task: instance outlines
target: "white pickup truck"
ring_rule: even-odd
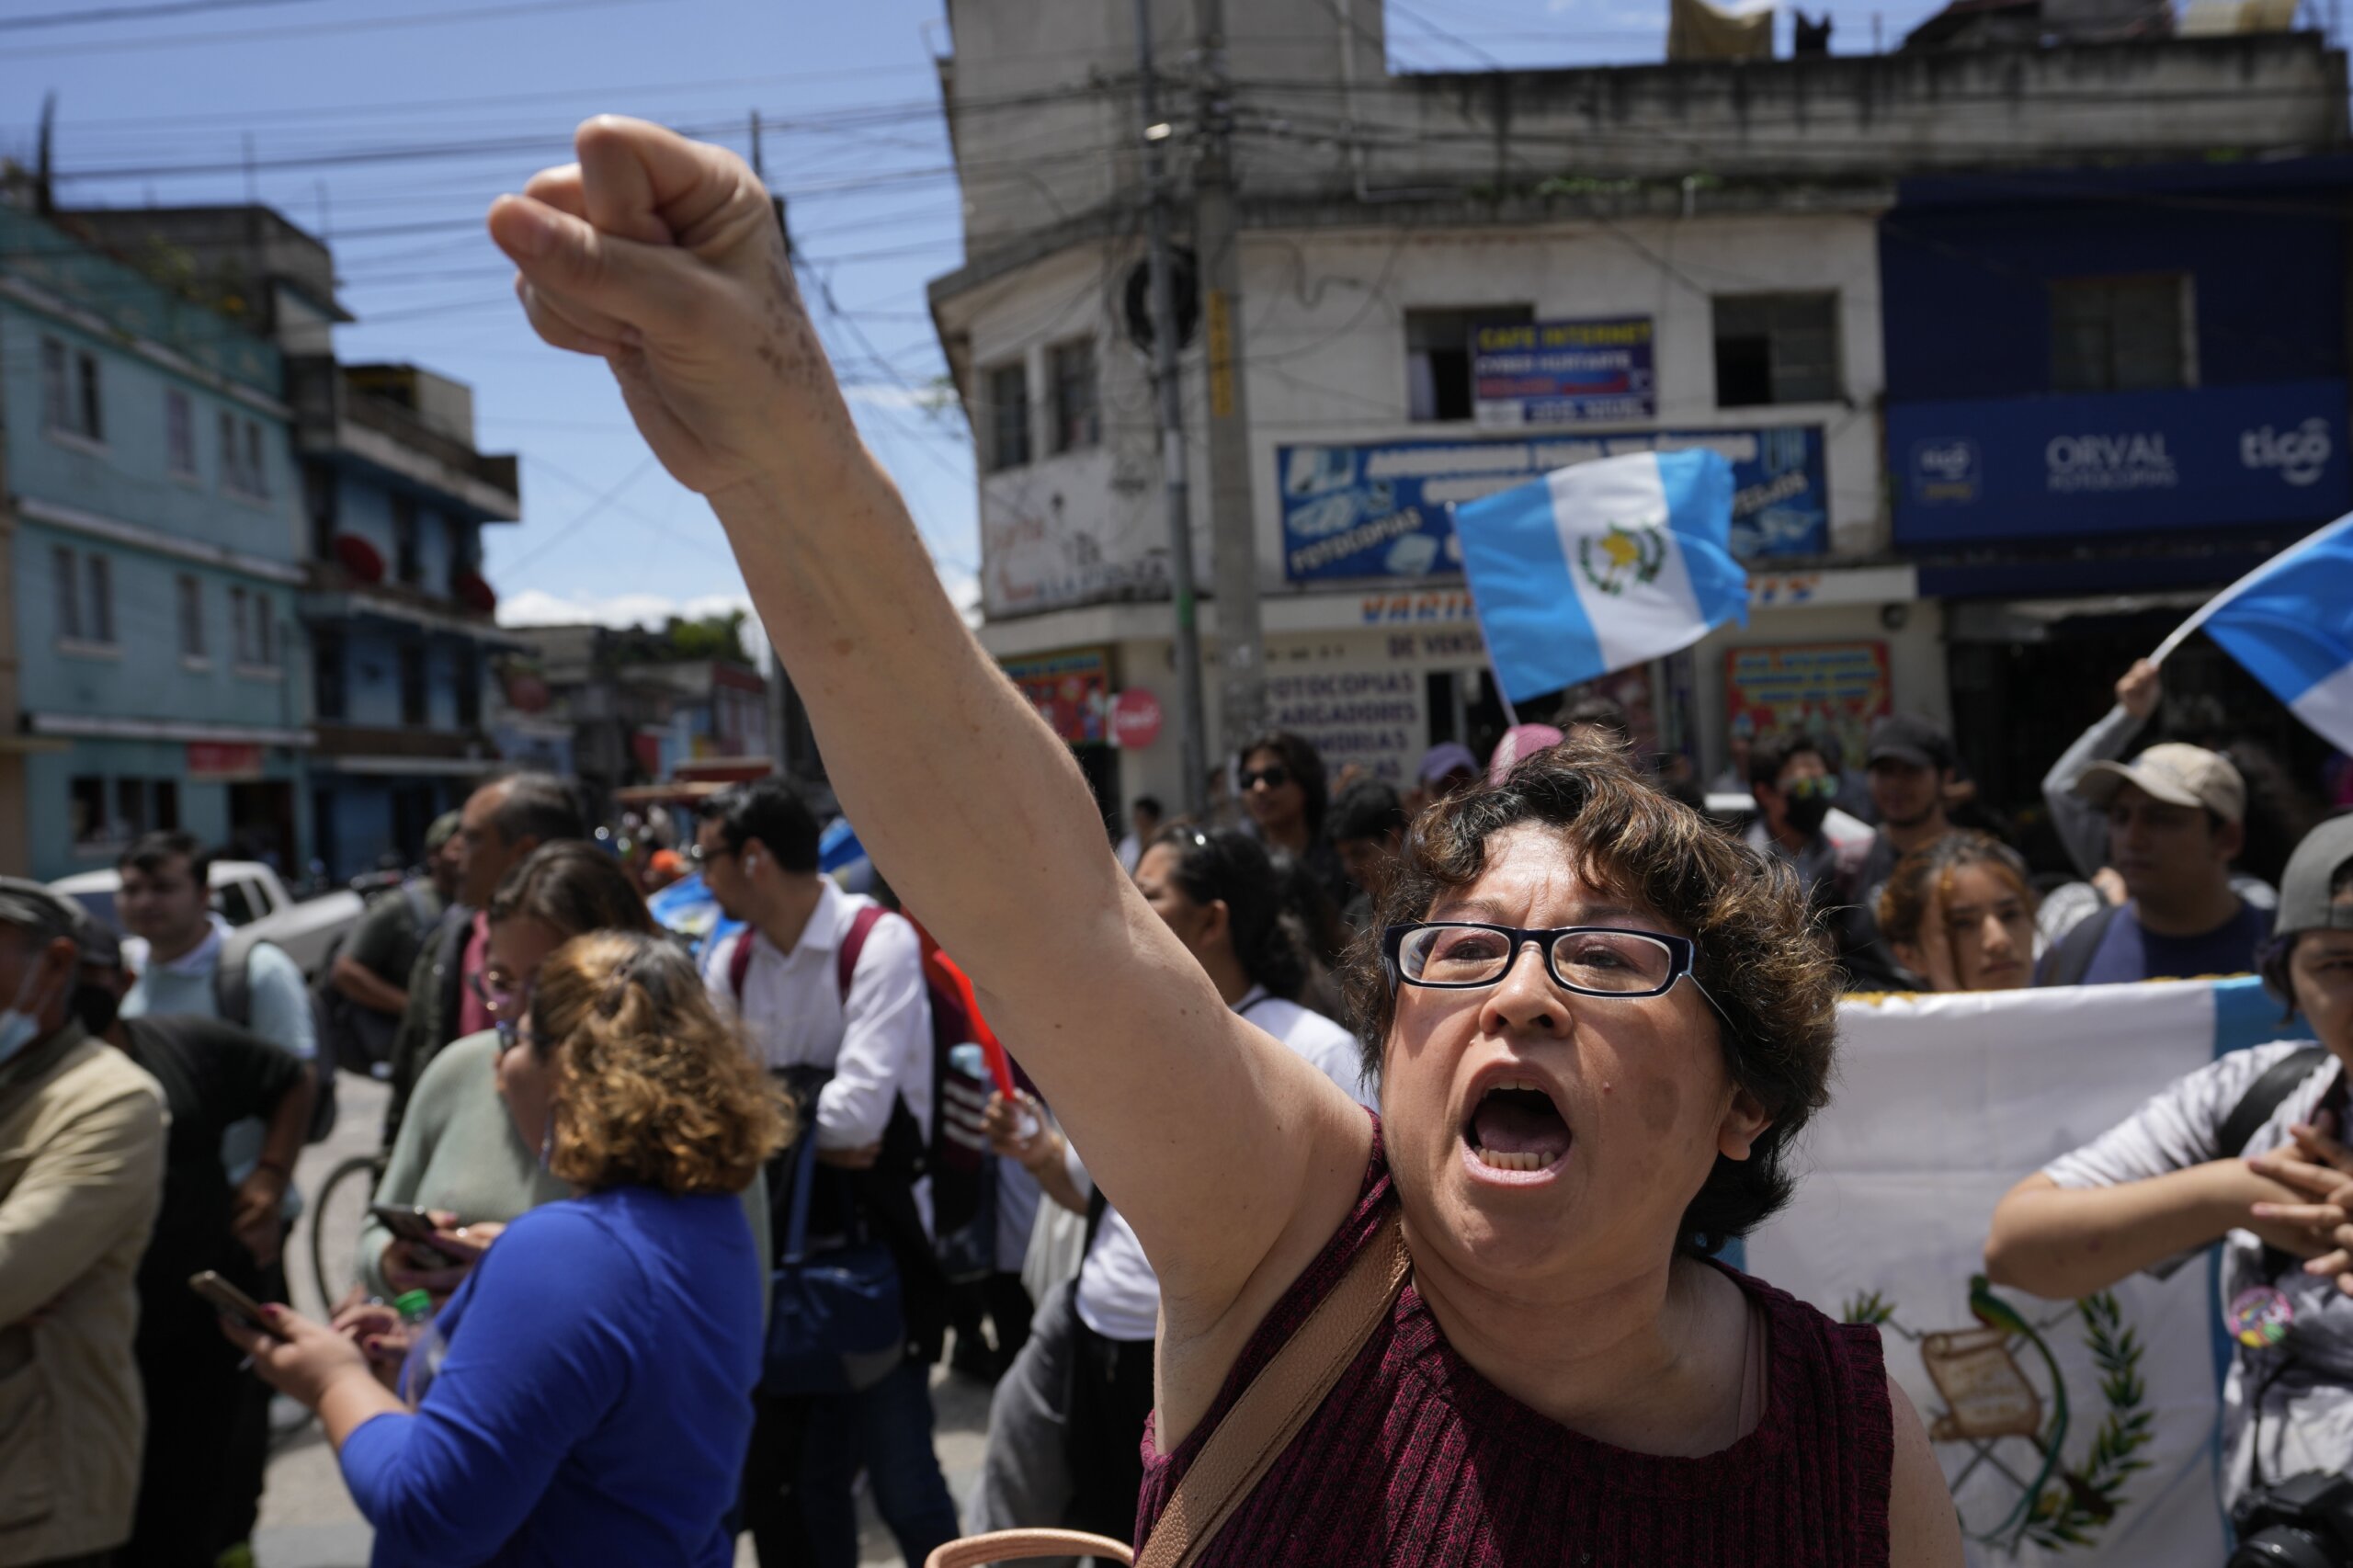
[[[253,926],[267,939],[291,956],[307,975],[315,975],[335,944],[359,919],[365,904],[359,893],[344,888],[301,901],[292,897],[275,870],[262,862],[222,859],[212,862],[209,881],[213,908],[234,927]],[[48,884],[55,891],[74,898],[111,929],[123,930],[114,902],[121,883],[118,870],[108,869],[74,875]]]

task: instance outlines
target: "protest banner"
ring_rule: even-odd
[[[2254,979],[1850,999],[1840,1007],[1841,1068],[1833,1103],[1804,1134],[1796,1200],[1745,1242],[1744,1267],[1836,1317],[1880,1324],[1889,1370],[1917,1407],[1946,1469],[1975,1568],[2213,1568],[2227,1556],[2214,1458],[2222,1361],[2212,1271],[2196,1264],[2160,1280],[2142,1274],[2078,1302],[2052,1302],[1984,1282],[1982,1251],[1994,1205],[2014,1183],[2119,1122],[2167,1084],[2228,1051],[2293,1035]]]

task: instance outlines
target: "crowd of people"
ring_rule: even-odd
[[[862,1483],[910,1565],[969,1528],[1066,1527],[1128,1542],[1220,1521],[1195,1562],[1958,1564],[1961,1542],[1939,1467],[1877,1339],[1714,1259],[1790,1196],[1796,1140],[1828,1098],[1842,990],[1973,991],[2260,971],[2315,1038],[2236,1054],[2018,1187],[1993,1219],[1993,1278],[2067,1297],[2223,1242],[2230,1281],[2287,1293],[2313,1346],[2353,1346],[2353,1164],[2341,1063],[2353,1063],[2353,819],[2284,832],[2277,775],[2177,738],[2132,748],[2162,705],[2156,671],[2138,665],[2044,787],[2074,875],[2040,874],[1990,826],[1945,732],[1911,715],[1879,721],[1850,778],[1825,736],[1744,735],[1750,822],[1711,816],[1684,762],[1638,756],[1623,713],[1584,696],[1478,756],[1459,741],[1433,746],[1409,781],[1337,775],[1296,734],[1252,736],[1221,769],[1222,807],[1195,821],[1141,799],[1110,834],[1066,751],[983,656],[941,594],[894,494],[862,455],[791,292],[765,199],[730,156],[627,121],[583,131],[583,165],[544,174],[492,218],[543,336],[620,363],[640,424],[674,475],[710,496],[824,742],[835,789],[887,883],[858,893],[821,870],[819,812],[781,779],[731,787],[661,854],[626,854],[553,777],[496,778],[432,832],[422,873],[378,900],[316,983],[212,915],[201,845],[152,834],[121,856],[120,934],[49,888],[0,879],[0,1567],[249,1562],[275,1389],[315,1414],[385,1563],[728,1563],[747,1534],[762,1564],[848,1568]],[[331,1120],[338,1069],[387,1081],[381,1166],[343,1297],[321,1321],[284,1305],[295,1157]],[[2353,1378],[2313,1369],[2306,1359],[2244,1364],[2231,1393],[2232,1494],[2353,1460]],[[959,1515],[934,1444],[933,1372],[941,1360],[995,1385],[980,1487]],[[698,875],[725,922],[699,944],[662,928],[645,892]],[[1309,1392],[1246,1486],[1228,1483],[1268,1384]],[[1345,1334],[1321,1308],[1369,1302]]]

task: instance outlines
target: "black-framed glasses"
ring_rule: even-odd
[[[699,869],[706,867],[710,861],[737,853],[734,848],[723,845],[709,848],[698,842],[686,846],[682,852],[684,858],[691,865]]]
[[[1490,987],[1503,981],[1524,947],[1533,942],[1544,952],[1548,974],[1555,983],[1573,994],[1619,999],[1660,996],[1686,977],[1730,1028],[1733,1022],[1693,972],[1698,945],[1688,938],[1633,928],[1594,926],[1522,928],[1484,923],[1431,922],[1392,925],[1384,931],[1384,960],[1392,982],[1426,988],[1462,990]]]
[[[1245,792],[1261,782],[1269,790],[1281,788],[1291,781],[1291,774],[1286,767],[1279,765],[1271,765],[1264,768],[1256,770],[1244,769],[1238,775],[1239,789]]]

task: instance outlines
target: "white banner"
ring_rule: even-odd
[[[2192,1264],[2162,1282],[2139,1275],[2082,1302],[2054,1302],[1984,1285],[1981,1253],[1994,1205],[2015,1182],[2120,1120],[2169,1082],[2230,1050],[2283,1035],[2255,982],[2243,980],[1878,999],[1841,1006],[1841,1069],[1832,1105],[1802,1142],[1803,1179],[1791,1208],[1747,1240],[1745,1267],[1838,1318],[1880,1321],[1889,1369],[1920,1411],[1954,1491],[1972,1564],[2217,1568],[2227,1553],[2213,1456],[2219,1391],[2211,1269]]]

